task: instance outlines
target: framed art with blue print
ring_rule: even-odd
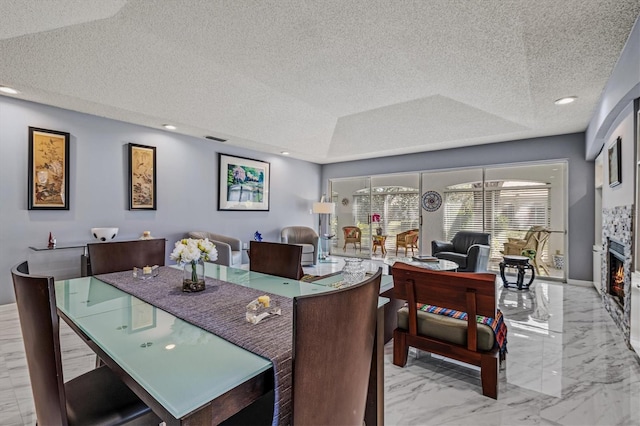
[[[222,154],[219,154],[219,185],[218,210],[247,211],[269,211],[270,164],[267,162]]]

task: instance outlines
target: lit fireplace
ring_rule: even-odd
[[[624,305],[624,287],[625,275],[624,264],[625,254],[624,256],[625,249],[624,245],[614,240],[609,240],[609,273],[607,287],[608,293],[622,308]]]

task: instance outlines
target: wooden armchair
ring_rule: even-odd
[[[545,271],[548,276],[549,270],[542,260],[542,256],[544,248],[550,236],[550,231],[543,226],[532,226],[527,232],[523,239],[512,238],[508,238],[508,242],[504,243],[503,255],[522,255],[529,256],[529,253],[522,254],[526,251],[531,253],[531,260],[538,274],[540,274],[540,267]]]
[[[483,395],[496,399],[498,394],[498,371],[500,351],[496,344],[496,338],[491,327],[475,322],[476,315],[497,318],[496,303],[495,275],[488,273],[463,273],[432,271],[396,261],[392,270],[394,283],[393,294],[394,298],[406,300],[408,305],[398,311],[398,325],[393,334],[393,364],[402,367],[407,363],[408,350],[409,346],[480,367],[482,388]],[[418,303],[456,310],[467,313],[467,319],[464,320],[422,311],[417,309]]]
[[[396,235],[396,255],[397,257],[399,247],[404,247],[405,255],[407,257],[407,249],[410,248],[413,255],[414,249],[417,249],[417,245],[419,237],[419,229],[411,229],[413,230],[406,231]]]
[[[361,250],[361,237],[362,233],[360,229],[356,226],[346,226],[342,228],[345,242],[343,247],[343,251],[346,251],[346,247],[348,243],[354,243],[354,250],[357,248],[355,244],[360,244],[360,252]]]

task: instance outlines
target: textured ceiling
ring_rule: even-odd
[[[0,0],[0,84],[19,89],[19,98],[157,128],[165,122],[177,125],[177,132],[199,137],[211,135],[228,139],[227,144],[274,153],[289,151],[292,157],[324,163],[584,131],[602,91],[640,11],[640,0],[470,0],[374,1],[330,0],[218,1]],[[552,101],[570,95],[579,96],[577,101],[562,108]]]

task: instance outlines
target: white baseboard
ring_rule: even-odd
[[[567,280],[567,284],[572,285],[584,287],[593,287],[594,285],[592,281],[570,279],[569,279]]]

